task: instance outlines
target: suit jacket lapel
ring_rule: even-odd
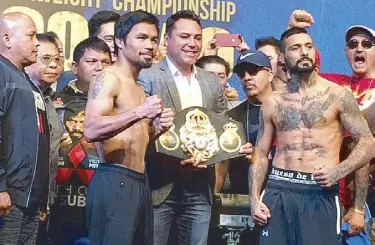
[[[163,80],[165,83],[168,89],[168,91],[172,100],[172,102],[175,108],[176,113],[177,113],[182,110],[180,98],[177,87],[175,83],[174,79],[171,73],[167,63],[165,59],[161,62],[160,67],[161,73]]]
[[[203,77],[202,77],[200,72],[198,70],[197,73],[197,79],[201,89],[202,99],[202,107],[209,109],[213,109],[212,108],[208,108],[207,101],[209,97],[210,99],[210,90],[209,83],[205,81]]]

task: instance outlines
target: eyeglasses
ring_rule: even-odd
[[[246,72],[251,76],[255,76],[259,73],[258,72],[266,68],[262,67],[261,67],[250,65],[245,65],[243,68],[238,71],[238,75],[240,78],[244,78],[246,74]]]
[[[354,49],[358,47],[359,43],[362,43],[361,44],[361,46],[365,49],[369,49],[373,47],[371,46],[375,46],[375,43],[373,41],[367,40],[363,40],[360,42],[359,41],[355,39],[351,40],[347,42],[347,47],[350,49]]]
[[[56,65],[60,66],[62,63],[62,58],[59,56],[44,55],[40,57],[39,58],[44,65],[48,65],[53,61],[54,61]]]

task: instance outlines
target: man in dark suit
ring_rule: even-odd
[[[173,108],[175,113],[192,106],[201,106],[221,115],[226,112],[227,104],[218,77],[195,66],[194,64],[201,51],[202,43],[202,30],[198,16],[191,11],[180,11],[169,17],[166,23],[166,32],[167,58],[159,64],[154,64],[151,68],[143,70],[140,74],[138,80],[145,90],[146,96],[157,95],[163,100],[164,107]],[[198,169],[206,166],[193,164],[195,168],[181,167],[181,162],[165,155],[146,159],[148,166],[147,172],[149,176],[154,208],[154,245],[167,245],[170,232],[176,234],[178,241],[169,241],[169,244],[177,244],[202,245],[206,244],[211,212],[212,197],[215,178],[214,177],[215,172],[213,166],[206,169]],[[242,149],[244,154],[249,154],[250,148]],[[191,166],[189,161],[184,161],[183,164]],[[171,227],[177,227],[172,232]]]

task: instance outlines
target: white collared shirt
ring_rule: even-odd
[[[190,83],[187,77],[183,75],[169,59],[170,58],[166,57],[166,61],[174,79],[179,95],[181,103],[182,110],[186,108],[194,106],[198,106],[203,107],[202,100],[202,96],[201,89],[199,83],[197,79],[197,72],[195,66],[193,66],[193,71],[190,78]]]

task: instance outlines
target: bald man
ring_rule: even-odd
[[[0,245],[35,244],[36,236],[39,220],[39,209],[42,204],[40,200],[46,200],[45,196],[48,191],[49,163],[49,125],[46,116],[46,109],[42,95],[40,91],[24,72],[24,68],[34,63],[43,57],[37,57],[39,43],[36,37],[36,28],[34,22],[26,15],[19,13],[11,13],[0,16],[0,150]]]

